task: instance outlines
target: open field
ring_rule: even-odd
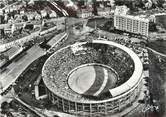
[[[149,47],[161,53],[166,54],[166,41],[154,41],[149,43],[148,42],[148,47]]]
[[[68,83],[70,88],[76,92],[80,94],[87,95],[96,95],[97,91],[99,96],[102,93],[106,92],[110,89],[114,87],[115,87],[117,79],[117,78],[114,72],[109,69],[108,68],[97,65],[91,65],[87,66],[81,67],[73,71],[70,75],[68,79]]]
[[[155,54],[154,54],[151,52],[149,52],[150,66],[150,85],[149,85],[151,96],[151,100],[155,101],[157,103],[154,105],[158,105],[159,107],[159,113],[154,113],[155,115],[155,117],[164,117],[166,116],[165,112],[166,108],[166,101],[165,103],[166,97],[166,88],[165,90],[166,84],[166,66],[165,61],[166,63],[166,58],[162,58],[162,60],[160,63],[159,61]],[[153,102],[152,105],[154,104]]]

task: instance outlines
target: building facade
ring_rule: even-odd
[[[123,15],[121,14],[125,15],[129,12],[129,8],[127,6],[123,5],[121,6],[116,6],[114,13],[116,14],[120,14]]]
[[[149,20],[144,18],[141,18],[137,16],[126,15],[114,14],[114,25],[115,29],[128,32],[142,35],[147,37],[148,36],[149,24]]]
[[[116,43],[115,42],[98,40],[93,40],[93,44],[107,44],[110,46],[116,47],[119,49],[121,49],[131,56],[131,60],[133,60],[135,68],[133,73],[129,80],[121,85],[111,89],[110,88],[108,92],[109,94],[107,98],[99,99],[91,98],[84,96],[81,94],[77,93],[70,88],[68,82],[68,77],[65,75],[57,76],[55,81],[54,79],[54,75],[52,74],[56,73],[56,71],[51,74],[48,75],[50,69],[49,65],[53,65],[52,63],[53,61],[57,61],[62,57],[60,56],[59,56],[61,52],[69,53],[73,53],[72,55],[74,61],[74,57],[78,57],[78,55],[74,56],[73,55],[75,55],[73,49],[76,53],[81,51],[85,52],[85,46],[88,46],[89,42],[84,42],[66,47],[61,49],[53,54],[46,62],[43,67],[42,72],[42,78],[46,88],[46,92],[48,96],[48,97],[52,102],[54,104],[58,106],[58,109],[62,110],[64,112],[72,114],[80,115],[84,115],[93,117],[96,115],[100,116],[100,114],[103,115],[112,115],[123,111],[127,107],[132,105],[132,103],[136,101],[136,100],[140,94],[143,84],[142,80],[144,76],[143,75],[143,68],[142,63],[138,56],[130,49],[126,47]],[[72,70],[81,65],[77,66],[72,66],[73,68],[68,69],[66,65],[66,69],[64,72],[68,75],[71,71]],[[64,64],[61,62],[59,62],[55,65],[58,66],[58,64]],[[129,66],[124,68],[129,68],[130,70]],[[117,68],[113,70],[117,71]],[[70,56],[66,57],[69,58]],[[85,63],[88,64],[89,62]]]
[[[73,96],[72,102],[71,99],[68,100],[62,97],[58,96],[51,91],[46,87],[46,89],[48,97],[52,102],[52,103],[57,105],[59,109],[63,111],[64,112],[72,114],[80,115],[84,115],[92,117],[96,115],[112,115],[119,112],[124,110],[127,106],[132,106],[130,105],[134,102],[138,95],[142,86],[142,83],[139,84],[139,85],[130,91],[125,93],[126,94],[116,97],[118,98],[113,98],[101,101],[92,101],[94,102],[87,101],[83,102],[85,103],[75,101],[75,97]]]
[[[108,7],[104,8],[99,8],[97,9],[98,13],[99,16],[108,17],[112,14],[110,13],[112,13],[110,8]]]
[[[93,16],[92,9],[81,9],[77,12],[79,13],[77,14],[79,18],[88,18],[92,16]]]

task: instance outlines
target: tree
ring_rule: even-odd
[[[97,8],[96,0],[92,0],[93,4],[92,5],[93,9],[93,13],[94,15],[98,15]]]
[[[111,7],[114,7],[115,5],[115,0],[109,0],[110,2]]]
[[[149,22],[149,28],[150,26],[149,31],[153,32],[157,31],[156,24],[153,22]]]
[[[9,103],[5,101],[6,102],[2,102],[1,107],[3,115],[4,113],[5,115],[9,107]]]
[[[162,7],[163,9],[163,5],[165,1],[166,0],[156,0],[156,1],[158,5],[158,7]]]

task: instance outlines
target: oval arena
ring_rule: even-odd
[[[87,115],[104,114],[104,115],[111,114],[121,111],[125,108],[132,104],[138,96],[142,85],[142,78],[143,68],[142,63],[138,56],[130,49],[122,45],[118,44],[114,42],[98,40],[94,40],[90,42],[81,42],[70,45],[59,50],[49,57],[45,63],[42,70],[42,75],[44,83],[46,87],[49,98],[53,103],[58,105],[58,108],[65,112],[73,114]]]

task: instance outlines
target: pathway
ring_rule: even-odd
[[[40,57],[46,54],[46,51],[45,51],[38,46],[33,46],[32,48],[28,50],[26,55],[21,58],[17,61],[10,64],[7,68],[8,71],[1,74],[0,75],[0,81],[2,86],[2,90],[0,90],[0,94],[1,93],[5,90],[17,80],[17,79],[28,66],[34,61]]]
[[[151,48],[147,47],[147,49],[155,53],[156,54],[160,55],[161,56],[166,57],[166,55],[162,53],[158,52],[155,50]]]

